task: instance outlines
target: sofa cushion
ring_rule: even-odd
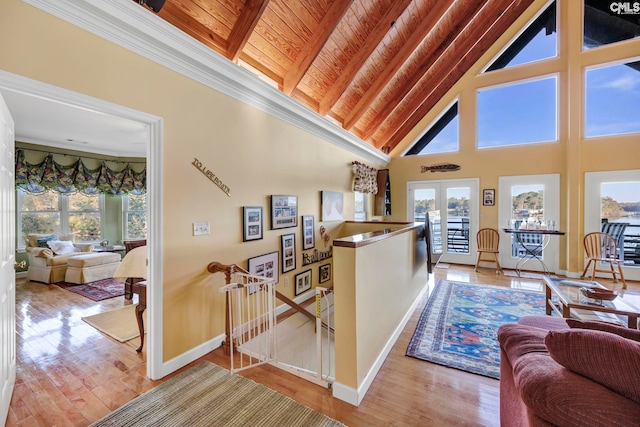
[[[583,329],[596,330],[613,333],[625,338],[640,342],[640,330],[627,328],[625,327],[616,325],[611,323],[595,321],[582,321],[575,319],[567,319],[567,323],[570,328]]]
[[[640,404],[640,389],[639,385],[640,373],[640,343],[611,333],[596,330],[578,329],[570,329],[565,331],[549,331],[544,341],[551,357],[559,364],[571,371],[588,378],[610,389],[635,402]]]
[[[43,238],[49,237],[52,233],[43,234],[41,233],[29,233],[26,238],[27,247],[39,247],[37,240]],[[67,241],[75,241],[75,235],[71,233],[69,234],[57,234],[59,238],[56,240]]]
[[[70,254],[76,252],[80,252],[80,250],[74,246],[73,242],[69,241],[51,240],[46,243],[51,249],[55,255],[65,255]]]
[[[59,239],[58,235],[54,234],[43,237],[36,239],[36,242],[38,247],[48,248],[48,242],[51,241],[59,241]]]
[[[545,316],[539,315],[527,315],[529,316],[524,316],[519,319],[518,324],[532,326],[540,328],[547,330],[560,330],[569,328],[566,321],[567,319],[559,317],[546,315]]]

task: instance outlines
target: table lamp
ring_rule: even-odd
[[[125,282],[125,298],[131,299],[131,286],[136,282],[147,279],[147,259],[146,246],[139,246],[129,251],[122,260],[118,268],[114,274],[113,278],[118,281]]]

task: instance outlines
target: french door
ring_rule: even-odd
[[[424,222],[428,215],[431,226],[431,241],[432,261],[450,262],[460,264],[475,264],[476,242],[475,236],[478,226],[478,179],[451,180],[407,182],[408,195],[407,200],[407,221]]]
[[[556,224],[554,228],[559,229],[560,207],[559,188],[560,178],[558,174],[499,177],[498,199],[499,213],[498,217],[500,233],[500,261],[503,267],[515,269],[517,264],[524,257],[529,257],[532,251],[541,262],[535,259],[528,260],[524,266],[520,264],[523,269],[543,272],[543,262],[550,272],[556,272],[559,264],[559,240],[564,236],[552,235],[543,236],[538,234],[523,235],[519,243],[515,234],[504,233],[503,228],[520,227],[521,222],[529,222],[531,227],[550,227],[549,223]]]

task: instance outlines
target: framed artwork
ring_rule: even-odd
[[[304,250],[311,249],[315,248],[314,220],[314,215],[303,215],[302,218],[302,228],[303,248]]]
[[[312,273],[310,268],[296,275],[295,276],[295,297],[311,289],[312,283]]]
[[[321,221],[332,221],[343,220],[343,208],[344,204],[343,197],[343,193],[339,192],[323,191],[321,193],[321,198],[322,212]]]
[[[245,206],[243,209],[243,241],[259,240],[263,238],[263,208],[254,206]]]
[[[323,283],[329,281],[331,278],[331,264],[324,264],[326,265],[321,265],[319,268],[319,283]]]
[[[248,261],[248,270],[251,275],[259,276],[274,279],[275,283],[278,283],[279,278],[278,273],[278,251],[273,252],[251,258]]]
[[[293,227],[297,227],[297,217],[298,213],[297,204],[297,196],[283,195],[271,195],[271,229],[277,229]]]
[[[483,205],[486,206],[494,206],[495,204],[495,189],[484,189],[483,192]]]
[[[295,269],[296,267],[295,235],[296,234],[291,233],[289,234],[285,234],[281,236],[282,254],[282,272],[284,273]]]

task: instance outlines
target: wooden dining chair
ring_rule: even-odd
[[[625,290],[627,287],[622,270],[622,266],[623,260],[616,258],[617,248],[615,239],[609,234],[602,232],[593,232],[586,234],[583,240],[585,253],[588,260],[587,264],[580,278],[585,277],[590,267],[592,267],[590,279],[593,281],[597,272],[612,273],[614,283],[618,281],[616,274],[620,274],[620,279]],[[598,269],[598,263],[609,263],[609,269]],[[618,273],[614,270],[614,264],[617,265]]]
[[[495,262],[496,266],[496,274],[500,274],[502,271],[499,261],[499,243],[500,237],[498,232],[496,229],[488,228],[483,228],[478,231],[476,235],[477,245],[477,258],[475,266],[475,271],[477,272],[480,261],[484,261]],[[493,256],[493,260],[482,259],[482,255],[486,253]]]

